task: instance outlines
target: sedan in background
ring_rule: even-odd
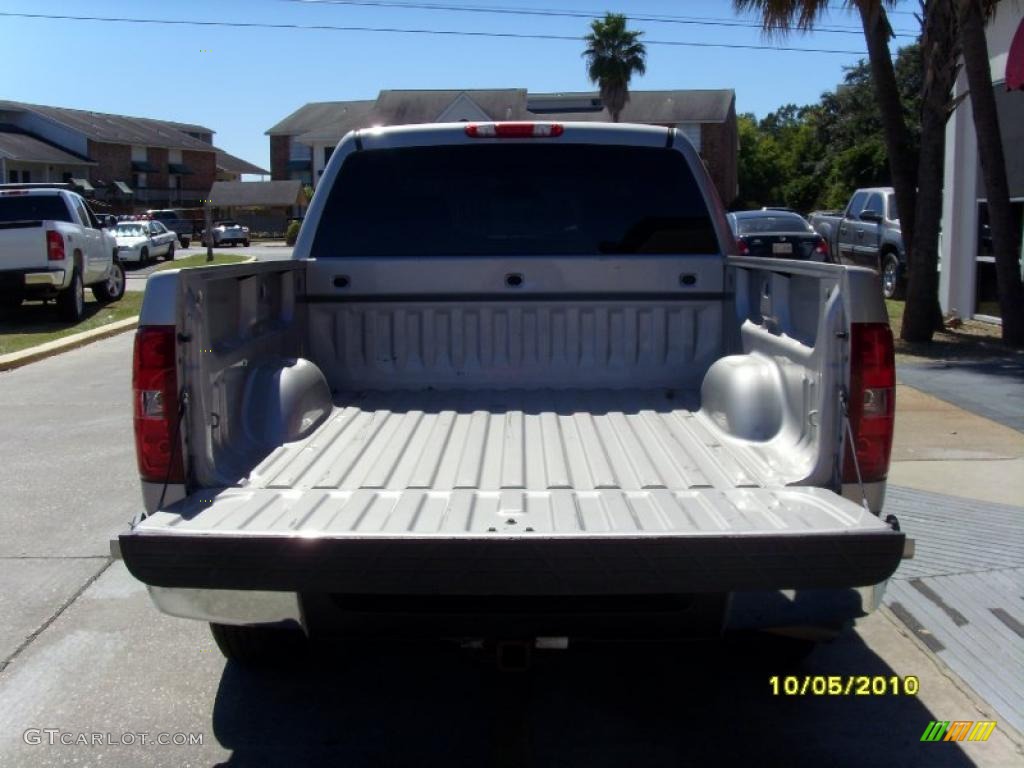
[[[159,221],[121,221],[112,231],[117,242],[119,259],[123,263],[134,263],[145,264],[161,256],[168,260],[173,260],[177,238],[177,234],[169,230]]]
[[[730,213],[727,218],[737,243],[739,255],[743,255],[818,261],[829,261],[829,247],[823,237],[817,234],[807,221],[799,214],[776,210],[762,210]]]
[[[213,246],[228,245],[241,245],[247,247],[250,245],[249,235],[250,229],[234,221],[219,221],[214,224],[213,231]]]

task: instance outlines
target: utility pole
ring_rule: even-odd
[[[211,202],[208,198],[204,203],[205,215],[205,227],[204,234],[206,239],[207,251],[207,256],[206,261],[211,263],[214,259],[213,250],[213,244],[212,207]]]

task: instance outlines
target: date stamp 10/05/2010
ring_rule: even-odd
[[[769,677],[769,685],[773,696],[872,696],[901,695],[914,696],[918,694],[920,686],[919,680],[916,676],[848,675],[791,675]]]

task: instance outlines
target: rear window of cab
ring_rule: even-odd
[[[340,169],[319,220],[311,252],[313,258],[506,255],[712,254],[721,252],[705,199],[683,154],[667,148],[566,144],[495,143],[357,151],[348,156]]]

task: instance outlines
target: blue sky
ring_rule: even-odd
[[[373,98],[383,88],[448,88],[525,87],[534,92],[590,89],[577,41],[482,38],[412,34],[155,25],[0,17],[0,98],[205,124],[216,131],[215,143],[233,153],[268,168],[269,146],[264,131],[305,102]],[[389,27],[583,36],[589,23],[583,18],[458,12],[287,0],[87,0],[11,0],[0,3],[0,12],[283,24]],[[763,115],[785,103],[809,104],[840,81],[844,65],[856,63],[858,55],[648,45],[648,74],[632,82],[635,89],[734,88],[739,111]],[[584,11],[616,10],[632,16],[655,15],[737,21],[729,0],[643,0],[601,3],[585,0],[417,0],[422,4]],[[632,26],[645,30],[647,40],[759,45],[768,43],[755,28],[635,21]],[[793,35],[779,44],[798,47],[864,51],[856,19],[837,4],[824,25],[853,28],[855,32]],[[902,0],[893,19],[898,30],[915,30],[914,3]]]

